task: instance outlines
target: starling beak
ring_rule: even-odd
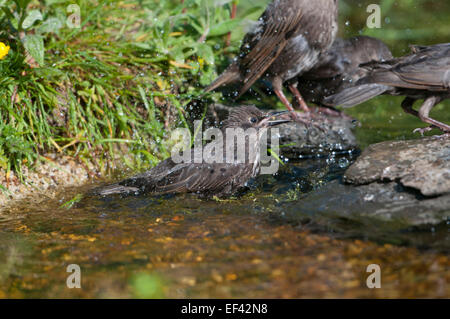
[[[323,107],[332,107],[336,105],[324,105],[324,97],[336,94],[347,88],[354,86],[358,80],[368,75],[370,70],[360,66],[361,64],[376,61],[381,61],[391,60],[393,57],[388,47],[382,41],[375,38],[364,36],[357,36],[347,39],[337,38],[330,49],[330,50],[321,56],[319,61],[315,67],[298,78],[299,90],[303,92],[303,96],[306,102],[311,102]]]
[[[406,97],[402,104],[404,111],[418,117],[424,122],[445,132],[450,132],[450,126],[430,118],[429,113],[434,106],[445,99],[450,98],[450,43],[427,46],[412,46],[412,54],[384,62],[372,62],[362,65],[369,73],[357,82],[355,86],[342,91],[325,99],[325,103],[350,107],[364,102],[381,94],[396,95],[402,95]],[[420,108],[419,113],[412,108],[415,101],[424,98],[424,102]],[[430,128],[418,130],[422,133]]]
[[[209,92],[222,86],[240,82],[241,88],[238,93],[238,97],[245,93],[259,78],[264,77],[271,83],[275,93],[290,112],[294,110],[283,92],[282,84],[310,70],[318,61],[321,54],[329,49],[335,38],[337,31],[338,0],[273,0],[259,19],[253,30],[245,35],[238,58],[204,91]],[[294,91],[297,99],[304,110],[309,110],[300,94],[296,88],[295,83],[291,83],[290,88]]]
[[[267,128],[272,127],[291,122],[291,119],[287,118],[288,117],[284,116],[289,114],[289,111],[284,111],[280,112],[273,112],[267,115],[266,118],[261,121],[260,124],[263,127]]]
[[[246,185],[248,180],[259,175],[260,169],[259,154],[261,138],[260,130],[265,129],[291,121],[290,118],[283,118],[288,112],[265,113],[253,106],[246,106],[235,109],[224,122],[222,129],[224,136],[223,141],[215,140],[205,145],[203,149],[222,149],[223,161],[218,162],[203,153],[202,163],[178,163],[172,157],[165,160],[151,170],[113,185],[100,188],[92,192],[97,195],[106,196],[116,194],[127,194],[150,193],[157,194],[180,193],[196,193],[206,197],[214,196],[221,197],[231,196]],[[227,155],[228,149],[224,142],[229,129],[240,128],[246,130],[251,128],[256,130],[258,141],[253,144],[249,136],[244,139],[246,153],[244,161],[239,161],[236,152],[238,146],[234,144],[234,152],[231,163]],[[196,150],[191,149],[190,153],[192,159]],[[255,154],[256,158],[251,155]]]

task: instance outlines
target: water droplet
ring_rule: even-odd
[[[338,164],[340,168],[344,168],[348,167],[350,163],[348,159],[346,158],[341,158],[338,163]]]

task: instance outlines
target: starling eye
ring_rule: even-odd
[[[250,118],[250,122],[253,123],[257,123],[258,121],[259,120],[255,117],[251,117],[253,118]]]

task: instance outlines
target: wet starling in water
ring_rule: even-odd
[[[239,83],[241,86],[237,98],[244,94],[261,76],[271,83],[275,93],[289,110],[294,110],[283,92],[283,83],[288,81],[290,89],[297,99],[299,104],[305,111],[309,110],[298,90],[296,84],[296,77],[310,70],[317,62],[321,54],[329,49],[335,39],[338,27],[337,22],[338,0],[273,0],[262,15],[253,29],[245,37],[238,57],[204,92],[208,92],[227,84]]]
[[[323,101],[325,97],[336,94],[347,88],[354,86],[358,80],[369,74],[369,70],[359,65],[373,61],[382,61],[391,60],[393,57],[388,47],[380,40],[371,37],[363,36],[357,36],[347,39],[337,38],[330,49],[320,57],[319,61],[313,69],[299,77],[298,80],[299,90],[301,91],[306,102],[311,102],[321,106],[325,106],[329,107],[331,105],[324,105]]]
[[[450,126],[430,118],[429,113],[434,106],[445,99],[450,98],[450,43],[428,46],[411,46],[412,51],[410,55],[383,62],[373,62],[363,65],[368,71],[368,75],[358,81],[355,86],[326,98],[324,103],[349,107],[362,103],[381,94],[398,95],[407,96],[401,105],[405,111],[420,118],[424,122],[430,124],[430,128],[417,130],[422,133],[435,126],[445,132],[450,132]],[[414,102],[420,99],[425,99],[418,112],[413,109]]]
[[[223,124],[222,130],[223,134],[223,141],[219,140],[212,141],[203,148],[216,149],[223,148],[223,160],[218,163],[203,153],[202,163],[177,163],[171,158],[165,160],[151,170],[113,185],[100,188],[92,192],[97,195],[106,196],[116,194],[128,194],[151,193],[158,194],[181,193],[196,193],[206,197],[214,196],[221,197],[231,196],[246,185],[248,180],[260,174],[260,140],[253,144],[248,137],[246,141],[245,160],[238,161],[237,149],[239,145],[234,145],[234,160],[230,161],[227,157],[226,134],[228,128],[241,128],[245,130],[251,128],[255,129],[257,139],[261,139],[261,129],[268,128],[290,121],[289,116],[285,116],[285,112],[281,112],[269,114],[263,112],[253,106],[246,106],[235,109]],[[194,149],[191,149],[191,158],[194,158]]]

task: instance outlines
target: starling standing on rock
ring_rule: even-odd
[[[127,194],[150,193],[158,194],[181,193],[196,193],[206,197],[214,196],[221,197],[231,196],[246,185],[248,180],[260,174],[260,155],[261,129],[269,128],[284,123],[290,122],[289,116],[285,116],[287,112],[281,112],[269,114],[263,112],[253,106],[246,106],[235,109],[224,122],[222,127],[223,141],[219,139],[209,143],[202,148],[216,149],[223,148],[223,160],[218,163],[212,155],[203,153],[202,163],[176,163],[173,158],[166,159],[154,168],[144,173],[115,184],[94,190],[94,194],[105,196],[116,194]],[[253,144],[248,136],[245,142],[245,160],[238,160],[237,148],[242,145],[234,145],[234,153],[231,162],[227,156],[226,134],[228,130],[237,128],[249,129],[254,127],[258,141]],[[191,158],[194,158],[194,149],[191,149]]]
[[[423,122],[428,123],[431,127],[415,130],[422,133],[436,127],[445,132],[450,132],[450,126],[429,117],[429,113],[434,106],[445,99],[450,98],[450,43],[430,46],[411,46],[413,54],[384,62],[373,62],[363,65],[368,71],[368,75],[359,80],[356,85],[341,92],[326,98],[325,103],[332,105],[339,105],[345,107],[350,107],[364,102],[381,94],[398,95],[407,96],[401,106],[407,112],[420,118]],[[418,113],[413,108],[414,102],[420,99],[425,99]]]
[[[328,52],[324,53],[320,58],[315,67],[308,72],[298,77],[299,89],[301,91],[306,102],[311,102],[321,106],[330,106],[322,104],[325,97],[336,94],[347,88],[354,86],[357,81],[369,74],[369,70],[360,66],[360,64],[376,61],[381,61],[391,60],[393,57],[388,47],[382,41],[375,38],[364,36],[358,36],[347,39],[337,38]]]
[[[283,83],[289,80],[289,87],[303,110],[310,111],[296,87],[296,77],[310,70],[317,63],[320,55],[328,50],[335,39],[338,27],[337,22],[338,0],[273,0],[262,15],[253,29],[245,36],[238,58],[204,91],[209,92],[227,84],[238,83],[242,85],[236,97],[243,95],[260,77],[267,79],[272,85],[275,93],[289,110],[294,110],[283,92]]]

